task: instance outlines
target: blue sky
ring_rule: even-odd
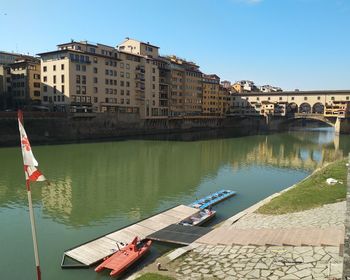
[[[56,45],[71,40],[87,40],[115,46],[126,37],[136,38],[160,46],[161,54],[174,54],[198,63],[204,73],[216,73],[223,79],[234,81],[244,79],[254,80],[258,85],[269,84],[280,86],[285,89],[350,89],[350,0],[139,0],[127,1],[111,0],[99,1],[63,0],[59,1],[39,0],[0,0],[0,50],[20,52],[33,54],[56,49]]]

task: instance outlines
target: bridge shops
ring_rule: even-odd
[[[249,116],[286,116],[296,114],[312,114],[323,115],[326,117],[338,117],[345,118],[350,116],[350,90],[337,90],[332,91],[301,91],[279,92],[264,93],[258,92],[233,94],[230,98],[230,115]]]

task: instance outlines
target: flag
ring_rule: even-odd
[[[38,163],[33,154],[32,151],[29,140],[25,131],[23,124],[23,113],[19,109],[18,114],[18,121],[20,136],[21,146],[24,166],[24,170],[27,182],[32,181],[44,181],[46,180],[43,174],[37,169]]]

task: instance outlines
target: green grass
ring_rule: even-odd
[[[349,160],[343,159],[330,164],[323,168],[315,172],[309,177],[299,183],[292,189],[271,200],[270,202],[264,205],[257,210],[257,213],[275,215],[301,211],[318,207],[323,205],[337,202],[345,200],[346,196],[346,188],[347,169],[346,164]],[[331,177],[340,181],[335,185],[331,186],[326,183],[326,179]],[[339,183],[343,181],[343,184]]]
[[[147,273],[143,275],[136,279],[137,280],[176,280],[175,278],[167,276],[165,276],[155,273]]]

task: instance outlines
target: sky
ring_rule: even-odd
[[[282,87],[284,90],[350,89],[350,0],[134,0],[130,1],[112,0],[97,1],[67,0],[54,1],[48,0],[0,0],[0,50],[34,54],[55,50],[57,45],[72,40],[85,40],[115,46],[128,37],[151,43],[160,47],[160,54],[165,55],[173,54],[199,64],[203,72],[208,74],[215,73],[223,80],[252,80],[258,85],[268,84]]]

